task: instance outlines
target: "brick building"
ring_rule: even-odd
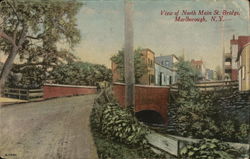
[[[154,85],[155,83],[155,53],[151,50],[147,48],[148,49],[142,49],[141,53],[142,53],[143,57],[142,55],[144,61],[147,66],[146,70],[148,71],[141,77],[139,81],[141,83],[139,84],[148,85]]]
[[[224,71],[224,78],[227,79],[234,80],[238,80],[238,68],[236,60],[237,60],[238,55],[239,51],[241,51],[246,44],[250,42],[250,36],[238,36],[238,38],[237,40],[233,34],[233,39],[230,40],[230,52],[228,53],[224,53],[224,61],[223,65]]]
[[[196,60],[192,59],[191,61],[191,65],[199,71],[200,75],[199,74],[199,79],[202,80],[206,79],[206,70],[205,66],[203,62],[203,60]]]
[[[143,60],[147,67],[146,70],[147,70],[145,74],[139,79],[139,83],[137,84],[148,85],[154,85],[155,83],[155,53],[151,50],[147,48],[148,49],[142,49],[140,53],[142,54],[142,56]],[[111,66],[113,77],[113,82],[119,82],[123,81],[121,75],[121,74],[117,69],[117,64],[115,64],[112,60],[111,62]]]

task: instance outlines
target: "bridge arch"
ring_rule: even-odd
[[[143,122],[149,123],[162,124],[166,124],[167,120],[167,111],[164,107],[157,105],[152,104],[148,104],[146,105],[137,105],[135,108],[135,114],[138,119],[139,120]]]
[[[152,110],[141,110],[143,111],[136,112],[135,115],[138,120],[145,123],[152,124],[164,124],[164,119],[159,112]]]

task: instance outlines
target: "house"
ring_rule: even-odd
[[[191,65],[196,69],[198,70],[200,74],[199,77],[200,80],[205,80],[206,78],[206,70],[205,66],[203,62],[203,60],[196,60],[192,59],[191,61]]]
[[[154,85],[155,83],[155,65],[154,67],[155,61],[155,53],[151,50],[147,48],[148,49],[142,49],[140,53],[142,54],[142,58],[144,62],[146,65],[146,70],[148,70],[144,74],[139,80],[139,84],[146,85]],[[117,64],[112,61],[111,62],[111,66],[113,77],[113,82],[122,82],[123,80],[120,73],[117,68]]]
[[[145,85],[154,85],[155,83],[155,54],[153,51],[147,48],[148,49],[142,49],[141,53],[142,55],[142,57],[144,61],[147,66],[146,70],[148,71],[140,78],[139,83]]]
[[[238,71],[239,89],[241,91],[250,91],[250,42],[246,44],[245,44],[238,53],[236,61],[238,66]]]
[[[250,36],[238,36],[238,39],[235,38],[235,35],[233,35],[233,39],[230,40],[230,52],[228,53],[224,53],[223,67],[224,69],[224,78],[227,79],[234,80],[238,80],[238,66],[236,61],[238,56],[238,52],[242,50],[244,45],[245,45],[250,42]]]
[[[176,76],[176,71],[160,64],[156,63],[155,64],[155,85],[164,86],[173,84],[175,82],[173,78],[174,77]]]
[[[176,71],[175,64],[178,63],[179,60],[177,56],[173,54],[171,55],[163,56],[159,56],[155,58],[156,64],[158,65],[155,65],[156,69],[157,74],[158,73],[163,71],[161,70],[166,70],[162,72],[166,73],[165,74],[164,76],[168,77],[168,84],[173,84],[177,82],[177,76]],[[159,75],[160,74],[156,75],[156,79],[158,79]]]

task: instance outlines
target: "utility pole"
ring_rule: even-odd
[[[134,93],[135,95],[135,90],[134,86],[135,82],[134,67],[134,60],[133,41],[133,0],[124,0],[125,22],[125,30],[124,34],[125,39],[124,48],[124,61],[125,85],[125,106],[131,106],[135,104]]]
[[[222,80],[225,80],[225,46],[224,39],[225,41],[224,36],[224,30],[225,32],[224,28],[225,26],[224,21],[222,21],[221,30],[221,38],[222,52]],[[225,9],[225,4],[223,4],[223,9]]]

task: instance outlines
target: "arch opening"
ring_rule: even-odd
[[[157,124],[161,125],[164,124],[164,120],[160,113],[157,112],[152,110],[141,110],[143,111],[136,112],[135,115],[136,116],[138,120],[146,124],[152,125],[156,124],[159,125]]]

